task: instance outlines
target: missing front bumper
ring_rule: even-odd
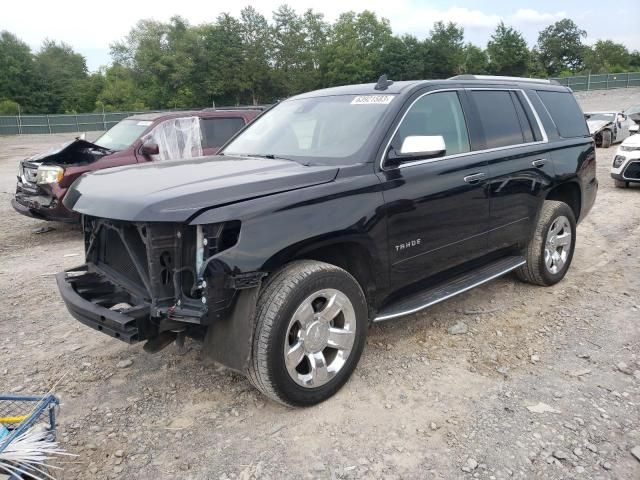
[[[146,339],[151,332],[148,324],[149,304],[134,298],[124,290],[120,288],[98,272],[91,271],[85,265],[60,273],[56,275],[57,284],[61,295],[71,315],[82,323],[94,329],[131,344]]]

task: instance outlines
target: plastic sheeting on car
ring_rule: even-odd
[[[203,156],[200,123],[199,117],[185,117],[172,119],[162,122],[151,131],[145,139],[145,142],[150,141],[157,144],[159,148],[159,154],[152,157],[154,161],[160,161],[184,159],[188,159]]]

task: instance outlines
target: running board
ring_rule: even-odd
[[[387,320],[415,313],[421,310],[497,278],[525,264],[525,259],[521,256],[510,256],[498,260],[467,273],[454,277],[450,280],[402,299],[386,307],[380,311],[374,320],[376,322]]]

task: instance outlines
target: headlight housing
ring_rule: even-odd
[[[616,155],[613,161],[613,168],[617,168],[621,166],[624,162],[626,159],[626,157],[620,155]]]
[[[44,166],[42,165],[38,167],[36,178],[36,183],[41,185],[42,184],[47,184],[58,183],[62,178],[64,173],[64,169],[58,166]]]
[[[620,149],[622,151],[635,151],[640,150],[640,147],[636,146],[621,146]]]

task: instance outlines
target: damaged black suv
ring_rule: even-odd
[[[205,354],[248,377],[251,383],[271,398],[289,405],[310,405],[331,397],[347,380],[361,356],[369,323],[406,316],[514,270],[521,280],[549,287],[564,278],[573,257],[577,224],[591,210],[597,191],[595,148],[581,111],[569,89],[548,82],[513,78],[461,76],[446,80],[394,82],[381,78],[378,83],[333,88],[299,95],[278,104],[233,138],[218,155],[194,160],[109,169],[81,177],[68,192],[64,205],[83,215],[86,264],[57,275],[58,286],[70,312],[82,323],[126,342],[145,342],[145,349],[152,352],[186,336],[202,340]]]

